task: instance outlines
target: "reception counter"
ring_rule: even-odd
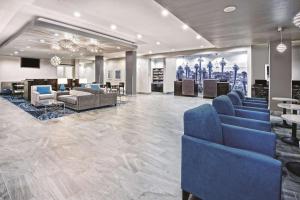
[[[184,96],[197,97],[198,95],[198,84],[195,83],[195,80],[185,80],[181,81],[174,81],[174,95],[177,96]]]

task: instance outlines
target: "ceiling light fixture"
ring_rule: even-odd
[[[282,27],[278,27],[278,33],[279,31],[281,36],[281,40],[280,44],[277,45],[277,48],[276,48],[279,53],[282,53],[286,51],[287,47],[282,41],[282,36],[283,28]]]
[[[23,52],[25,50],[22,49],[19,51]]]
[[[81,13],[77,11],[73,12],[73,14],[74,16],[79,18],[81,15]]]
[[[32,48],[30,46],[26,46],[27,49]]]
[[[117,28],[117,26],[113,24],[110,26],[111,31],[112,30],[116,30]]]
[[[156,43],[156,45],[160,45],[161,44],[158,40]]]
[[[45,40],[43,39],[40,40],[41,43],[45,43]]]
[[[163,15],[161,16],[167,17],[169,15],[169,11],[165,9],[163,10],[162,10],[161,14]]]
[[[184,24],[183,23],[182,28],[183,30],[187,30],[189,28],[188,25]]]
[[[118,49],[122,49],[118,46],[116,48]]]
[[[19,52],[17,51],[15,51],[14,54],[19,54]]]
[[[201,39],[201,37],[202,36],[198,35],[197,34],[196,39],[200,40],[198,39]]]
[[[228,6],[224,8],[224,12],[226,13],[230,13],[236,11],[237,7],[235,6]]]
[[[201,45],[200,48],[204,48],[204,45]]]
[[[293,22],[296,27],[300,28],[300,12],[294,17]]]
[[[55,66],[55,67],[61,64],[61,58],[57,57],[59,56],[55,56],[51,58],[50,61],[51,65]]]
[[[141,34],[137,34],[137,38],[140,39],[143,37]]]
[[[54,44],[50,47],[55,50],[60,50],[61,48],[58,44]]]
[[[150,54],[154,53],[150,50],[149,53]]]
[[[54,33],[54,37],[55,35],[56,37],[60,35],[58,33]]]

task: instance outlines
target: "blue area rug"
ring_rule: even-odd
[[[45,111],[44,107],[36,107],[32,105],[31,104],[31,103],[23,98],[12,97],[11,95],[1,95],[1,97],[2,97],[20,108],[31,115],[40,120],[47,120],[55,118],[57,118],[72,114],[76,112],[67,108],[65,108],[65,112],[63,112],[63,109],[55,109],[55,110],[51,108],[49,109],[47,109],[47,113],[45,113]]]

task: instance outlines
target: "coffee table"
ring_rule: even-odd
[[[298,103],[299,101],[299,100],[291,98],[279,97],[273,97],[272,100],[276,101],[280,101],[284,103],[290,102],[291,103]],[[287,124],[286,120],[283,120],[283,122],[282,127],[286,128],[290,128],[291,127]],[[283,108],[283,114],[286,114],[287,109],[285,108]]]
[[[299,139],[298,139],[296,134],[297,132],[297,123],[293,123],[292,126],[292,136],[290,137],[282,137],[281,140],[286,143],[291,145],[298,146],[299,144]],[[297,116],[297,113],[300,109],[300,105],[296,104],[290,104],[280,103],[279,102],[278,107],[288,110],[292,110],[293,114],[292,116]],[[284,118],[282,114],[282,118],[285,120],[286,120],[286,115]],[[291,117],[289,116],[288,120],[286,121],[292,121],[289,118]]]
[[[286,164],[286,168],[295,175],[300,177],[300,162],[289,162]],[[283,116],[281,117],[288,121],[292,122],[294,124],[300,124],[300,115],[294,115],[289,114],[285,115],[281,115]],[[299,146],[299,143],[298,144]]]
[[[47,114],[47,110],[50,108],[59,109],[62,107],[63,108],[63,112],[65,115],[65,103],[61,101],[58,101],[53,99],[49,99],[47,100],[41,100],[38,102],[38,106],[43,106],[44,108],[45,114]]]

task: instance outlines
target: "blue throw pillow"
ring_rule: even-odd
[[[50,87],[51,86],[38,86],[37,88],[37,92],[40,94],[51,94]]]
[[[91,89],[95,91],[100,91],[100,86],[97,84],[91,84]]]

